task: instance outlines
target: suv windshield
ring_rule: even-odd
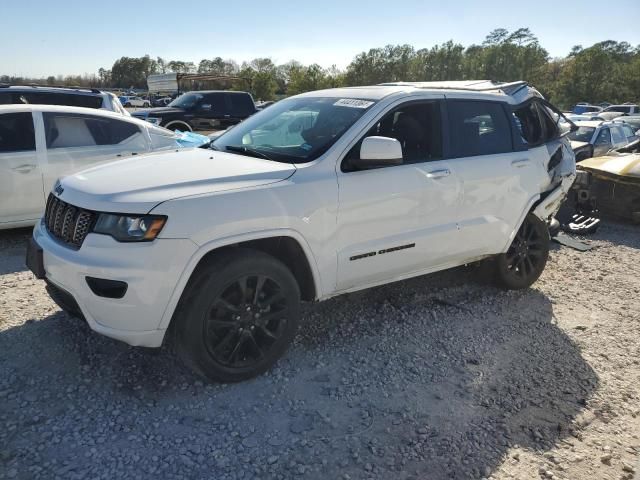
[[[595,132],[595,127],[590,127],[580,126],[576,131],[572,132],[568,135],[569,139],[575,141],[585,142],[589,143],[593,136],[594,130]]]
[[[170,103],[168,106],[173,107],[186,109],[194,107],[203,97],[203,95],[194,93],[187,93],[189,94],[184,94],[180,96]]]
[[[327,151],[376,101],[365,99],[331,98],[324,97],[304,97],[283,100],[256,114],[219,137],[212,144],[213,149],[249,155],[258,153],[262,157],[284,162],[301,163],[312,161]]]

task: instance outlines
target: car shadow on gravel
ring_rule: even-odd
[[[0,451],[0,466],[25,471],[35,453],[44,479],[72,465],[79,478],[105,474],[158,478],[179,474],[195,478],[328,478],[463,479],[488,477],[504,460],[517,465],[517,458],[504,458],[512,446],[544,452],[574,433],[573,422],[597,387],[599,379],[569,337],[555,325],[552,302],[537,289],[506,293],[474,280],[472,269],[458,269],[360,292],[305,307],[303,327],[293,346],[273,370],[259,378],[234,385],[209,385],[179,366],[169,350],[135,349],[93,333],[85,324],[60,313],[0,332],[0,426]]]

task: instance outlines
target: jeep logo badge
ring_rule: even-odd
[[[63,193],[64,189],[60,183],[59,182],[55,185],[54,190],[54,194],[55,192],[57,196],[59,196]]]

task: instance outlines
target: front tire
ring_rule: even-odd
[[[166,128],[173,131],[174,130],[179,130],[183,132],[189,132],[193,131],[193,130],[190,125],[184,122],[180,121],[172,121],[174,122],[169,122],[164,125],[164,128]]]
[[[197,272],[184,293],[175,327],[177,352],[184,362],[195,371],[214,381],[235,382],[254,377],[266,371],[283,355],[297,332],[300,314],[300,290],[294,276],[284,264],[275,258],[262,252],[245,249],[238,249],[215,257]]]
[[[530,212],[525,219],[508,250],[505,254],[498,255],[495,260],[497,283],[507,289],[524,289],[533,284],[541,275],[545,267],[548,257],[550,239],[547,224]]]

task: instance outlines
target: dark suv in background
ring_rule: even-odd
[[[190,131],[200,129],[224,129],[236,124],[254,114],[257,110],[251,95],[247,92],[225,91],[195,91],[185,93],[164,107],[137,110],[132,112],[133,116],[167,128],[173,130]]]

